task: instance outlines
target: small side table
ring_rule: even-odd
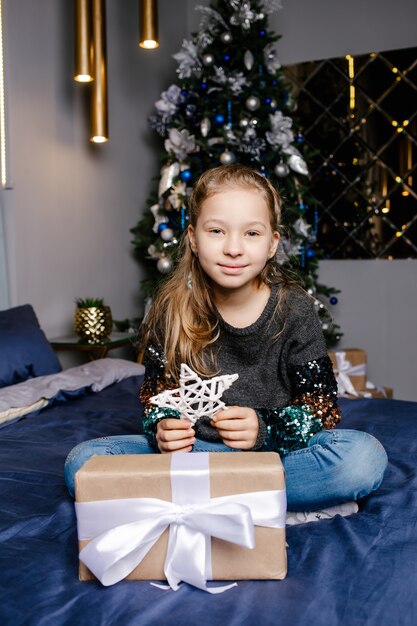
[[[135,333],[121,332],[114,331],[103,341],[93,344],[83,340],[75,335],[70,335],[49,339],[50,345],[56,350],[66,351],[70,350],[82,352],[86,352],[90,360],[105,358],[110,350],[121,347],[130,345],[138,351],[136,344],[138,338]]]

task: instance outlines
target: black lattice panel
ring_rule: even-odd
[[[408,49],[304,63],[284,68],[287,78],[291,84],[298,104],[298,119],[307,150],[311,181],[312,204],[319,209],[318,242],[328,258],[417,258],[417,136],[416,127],[417,105],[417,48]]]

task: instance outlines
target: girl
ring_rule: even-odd
[[[74,474],[92,454],[114,454],[188,452],[194,451],[275,450],[281,455],[286,474],[288,508],[293,511],[314,510],[330,507],[365,496],[380,485],[387,462],[385,450],[370,434],[349,430],[332,430],[340,420],[335,381],[318,318],[310,297],[299,287],[283,275],[275,258],[279,241],[280,197],[269,181],[255,170],[235,164],[209,169],[197,181],[190,199],[190,221],[179,264],[158,294],[148,315],[145,337],[145,380],[140,392],[144,411],[144,436],[122,436],[95,440],[81,444],[70,453],[66,465],[66,481],[72,494]],[[202,377],[239,373],[239,378],[222,396],[228,408],[207,419],[201,418],[193,427],[174,410],[150,405],[149,398],[165,389],[178,387],[180,364],[185,362]]]

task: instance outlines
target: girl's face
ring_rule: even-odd
[[[261,192],[255,189],[231,188],[209,197],[202,203],[200,213],[195,227],[189,225],[188,232],[191,248],[197,255],[202,268],[218,288],[231,291],[251,289],[258,285],[257,278],[262,271],[268,259],[275,254],[280,235],[271,228],[268,206]]]

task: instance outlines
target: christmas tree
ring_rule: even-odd
[[[148,277],[142,284],[142,291],[150,297],[158,283],[174,267],[180,239],[187,226],[188,215],[187,204],[193,183],[204,170],[217,165],[236,162],[253,167],[269,178],[279,190],[283,200],[284,228],[278,253],[283,270],[297,275],[305,288],[314,298],[328,346],[334,345],[341,336],[339,327],[335,325],[329,312],[328,303],[336,304],[338,290],[317,283],[318,265],[321,254],[316,242],[318,211],[309,201],[308,190],[309,175],[301,131],[294,117],[296,105],[279,62],[276,45],[279,36],[268,28],[269,15],[279,8],[280,0],[217,0],[208,7],[195,7],[202,13],[199,33],[193,33],[190,40],[184,40],[181,49],[174,57],[177,62],[177,80],[166,89],[155,104],[156,113],[150,117],[150,123],[163,140],[164,151],[157,189],[150,195],[148,211],[133,229],[135,250],[140,261],[145,264]]]

